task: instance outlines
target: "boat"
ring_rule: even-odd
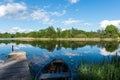
[[[72,80],[71,75],[71,70],[70,69],[63,59],[55,59],[53,60],[49,63],[42,69],[39,71],[35,78],[35,80]]]

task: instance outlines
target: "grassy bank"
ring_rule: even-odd
[[[88,64],[90,65],[84,64],[84,63],[80,65],[79,70],[79,76],[80,80],[120,80],[120,57],[116,56],[114,56],[111,61],[104,63],[105,62],[101,62],[97,64]]]
[[[37,41],[35,40],[40,41],[46,41],[50,40],[63,41],[120,41],[120,38],[33,38],[28,37],[24,38],[9,38],[15,40],[28,41]],[[7,39],[6,37],[4,40]],[[1,37],[1,39],[2,39],[2,38]]]
[[[89,66],[83,65],[80,67],[80,73],[79,74],[80,80],[120,80],[120,75],[119,77],[120,71],[120,65],[118,65],[107,63],[109,64],[97,65],[93,65]]]

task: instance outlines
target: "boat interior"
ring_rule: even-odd
[[[68,72],[68,66],[61,60],[57,60],[52,62],[47,66],[45,67],[45,71],[42,72],[44,73],[55,73]]]
[[[70,71],[67,65],[68,64],[64,64],[66,63],[60,59],[56,59],[58,60],[55,60],[47,65],[43,70],[42,72],[39,80],[71,80],[69,79],[70,75]]]

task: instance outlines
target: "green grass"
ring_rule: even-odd
[[[112,63],[108,62],[110,63],[99,64],[93,65],[89,65],[81,64],[79,70],[79,76],[80,80],[120,80],[120,62],[116,64],[113,62]]]

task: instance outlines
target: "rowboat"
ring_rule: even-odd
[[[72,80],[71,75],[71,70],[70,69],[63,59],[55,59],[53,60],[49,63],[40,71],[38,73],[35,78],[35,80]]]

